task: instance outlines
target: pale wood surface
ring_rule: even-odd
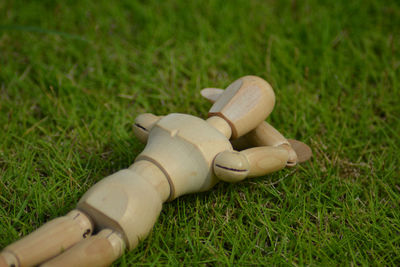
[[[58,256],[41,265],[43,267],[81,267],[104,266],[108,266],[123,254],[125,247],[124,241],[120,235],[110,229],[105,229],[97,234],[77,244]]]
[[[0,267],[18,267],[20,266],[18,258],[12,252],[8,251],[2,251],[0,254]]]
[[[281,146],[288,150],[289,154],[289,158],[286,165],[290,167],[296,165],[298,161],[296,152],[291,146],[288,140],[277,130],[267,122],[263,121],[256,128],[245,135],[237,139],[231,141],[234,148],[240,150],[253,147],[270,146],[275,146],[273,147]]]
[[[231,143],[224,135],[205,121],[199,118],[190,115],[182,114],[169,114],[160,120],[153,128],[149,136],[149,140],[143,152],[137,157],[136,161],[141,160],[147,160],[157,165],[167,176],[170,182],[171,188],[171,200],[182,195],[191,193],[200,192],[208,190],[219,181],[211,171],[214,158],[220,152],[232,149]]]
[[[160,213],[162,205],[162,200],[160,194],[150,182],[146,181],[146,177],[141,176],[131,168],[122,170],[107,177],[102,180],[87,191],[78,203],[78,208],[82,210],[90,216],[96,223],[96,228],[100,229],[107,228],[120,232],[122,234],[129,249],[133,249],[138,243],[148,235]]]
[[[138,160],[128,168],[148,182],[150,183],[157,192],[162,202],[167,201],[171,195],[171,191],[169,182],[162,170],[152,163],[148,161],[144,160]]]
[[[289,143],[285,137],[277,130],[271,125],[267,122],[264,121],[261,123],[254,129],[244,136],[248,142],[249,141],[252,147],[265,146],[278,146],[284,144],[289,144]]]
[[[147,143],[148,136],[152,128],[162,117],[160,117],[150,113],[145,113],[137,116],[133,125],[133,132],[136,137],[143,143]]]
[[[30,266],[38,264],[45,260],[58,254],[67,249],[76,243],[90,236],[92,232],[92,224],[88,217],[82,212],[77,210],[73,210],[65,216],[57,218],[45,224],[37,230],[24,238],[4,248],[3,252],[8,252],[15,256],[17,262],[8,265],[15,264],[15,266]],[[10,258],[10,256],[6,256],[6,258]]]
[[[30,266],[38,264],[56,255],[60,255],[45,263],[44,266],[107,266],[122,254],[125,246],[130,250],[149,234],[159,215],[164,202],[172,200],[182,195],[209,190],[220,180],[231,182],[237,182],[249,177],[262,176],[307,159],[311,156],[311,151],[307,145],[298,141],[289,141],[274,128],[264,121],[273,109],[275,101],[274,92],[268,83],[262,79],[254,76],[245,76],[232,83],[226,90],[214,88],[203,89],[202,95],[214,103],[206,121],[190,115],[182,114],[170,114],[166,116],[158,116],[148,113],[137,116],[132,130],[139,140],[147,144],[144,150],[130,167],[105,178],[86,192],[78,203],[77,208],[66,216],[49,222],[27,237],[5,248],[0,255],[0,265]],[[240,152],[234,151],[229,139],[241,137],[236,142],[248,148]],[[97,234],[85,240],[93,231],[101,231]]]
[[[219,116],[223,118],[231,125],[233,138],[237,138],[249,132],[266,119],[273,109],[275,102],[275,97],[272,87],[264,80],[255,76],[246,76],[237,80],[228,87],[217,100],[211,108],[209,112],[209,116]]]
[[[291,146],[289,142],[281,133],[268,123],[264,121],[264,122],[260,123],[256,128],[245,135],[236,140],[232,140],[233,148],[241,150],[252,147],[271,146],[277,147],[278,146],[282,146],[288,150],[289,154],[289,158],[287,164],[288,166],[292,166],[296,165],[298,161],[297,159],[297,155],[295,151]]]
[[[283,169],[286,165],[289,155],[288,151],[286,149],[279,147],[257,147],[241,151],[247,158],[249,162],[250,166],[250,170],[247,177],[257,177],[261,176]]]
[[[226,151],[219,153],[216,157],[214,161],[213,168],[214,172],[218,178],[224,181],[229,182],[238,182],[246,178],[250,171],[250,165],[248,160],[246,156],[242,153],[235,151]]]
[[[200,92],[202,96],[212,103],[216,102],[217,100],[224,91],[224,89],[216,88],[205,88],[200,91],[202,92]]]
[[[218,178],[227,182],[238,182],[246,178],[257,177],[265,175],[282,169],[287,165],[287,161],[289,157],[289,150],[280,146],[278,147],[265,146],[263,147],[259,147],[247,149],[239,152],[235,151],[224,151],[217,155],[214,162],[214,171]]]
[[[13,263],[10,264],[10,261],[7,260],[7,256],[9,255],[0,255],[0,267],[4,267],[9,266]]]
[[[283,147],[288,150],[289,154],[289,158],[287,162],[288,167],[295,166],[299,162],[304,162],[298,160],[296,151],[291,147],[291,144],[281,133],[268,123],[263,120],[259,125],[252,130],[246,134],[238,138],[231,140],[233,147],[237,150],[242,150],[253,147],[270,146],[280,146],[287,143],[287,147]],[[201,91],[201,95],[205,98],[212,103],[215,103],[220,98],[224,91],[223,89],[215,88],[206,88]],[[304,151],[304,150],[299,150],[299,152]],[[232,92],[231,98],[234,94]],[[311,153],[311,150],[308,151]]]
[[[209,118],[205,121],[215,128],[220,132],[229,140],[232,134],[232,131],[230,126],[225,120],[220,117],[214,116],[213,116]]]

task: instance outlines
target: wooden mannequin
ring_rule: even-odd
[[[245,76],[234,82],[225,90],[209,88],[202,90],[202,95],[214,104],[209,112],[209,118],[205,120],[186,114],[170,114],[161,118],[150,113],[138,116],[133,127],[135,135],[143,142],[147,142],[145,149],[130,167],[105,178],[83,195],[76,208],[65,216],[50,221],[31,234],[3,249],[0,255],[0,266],[29,266],[41,264],[45,266],[108,266],[124,252],[125,248],[131,250],[149,234],[159,215],[163,202],[170,201],[182,195],[209,190],[220,180],[228,182],[237,182],[249,177],[261,176],[306,160],[312,155],[308,146],[298,141],[288,141],[276,130],[264,121],[273,109],[275,101],[274,93],[270,85],[262,79],[254,76]],[[245,149],[239,152],[234,150],[233,146],[238,149]]]

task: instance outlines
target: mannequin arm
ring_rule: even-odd
[[[289,153],[289,158],[287,161],[287,167],[295,166],[298,161],[297,155],[295,150],[291,146],[290,142],[277,130],[267,122],[263,121],[258,126],[248,133],[236,139],[231,140],[233,147],[237,150],[241,150],[253,147],[258,147],[271,146],[276,147],[284,145]],[[224,93],[224,89],[214,88],[206,88],[201,91],[201,95],[205,98],[212,103],[215,103],[220,97]]]
[[[268,146],[257,147],[244,150],[240,152],[234,151],[225,151],[218,154],[214,161],[213,167],[215,175],[220,179],[227,182],[238,182],[247,178],[263,176],[270,173],[283,169],[287,164],[289,157],[289,153],[287,148],[280,146],[276,147]]]
[[[143,143],[147,143],[148,136],[150,131],[153,127],[163,116],[157,116],[151,113],[143,113],[145,114],[140,114],[135,120],[133,127],[133,131],[135,136]]]
[[[290,143],[281,133],[268,123],[264,121],[258,126],[247,134],[237,139],[231,141],[234,148],[240,150],[252,147],[258,147],[267,146],[278,147],[280,146],[286,148],[289,154],[289,157],[287,161],[287,166],[290,167],[295,166],[298,161],[298,157],[295,150],[292,147]]]

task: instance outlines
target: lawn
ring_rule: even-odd
[[[138,247],[115,262],[115,266],[179,265],[183,266],[212,265],[333,265],[400,265],[400,3],[396,1],[319,1],[315,0],[299,1],[119,1],[16,1],[0,1],[0,248],[29,233],[50,219],[66,214],[92,185],[107,175],[129,166],[144,147],[132,134],[132,123],[139,113],[150,112],[160,115],[176,112],[192,114],[205,118],[210,105],[198,92],[205,87],[225,87],[239,77],[250,74],[261,76],[272,84],[276,94],[276,106],[268,121],[288,137],[302,140],[311,146],[314,154],[311,161],[295,168],[235,184],[220,183],[209,192],[185,196],[166,204],[151,234]]]

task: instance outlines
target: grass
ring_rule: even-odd
[[[131,126],[135,116],[146,111],[160,115],[178,111],[205,117],[210,105],[199,96],[202,87],[225,87],[238,77],[249,74],[259,75],[269,81],[275,89],[277,100],[276,108],[268,120],[288,137],[302,140],[312,147],[315,156],[309,163],[268,176],[235,184],[220,183],[210,192],[186,196],[166,204],[150,236],[133,251],[127,253],[116,262],[115,266],[198,265],[400,265],[400,176],[399,165],[400,133],[400,4],[396,1],[295,1],[123,1],[116,3],[109,1],[15,1],[0,1],[0,248],[20,238],[49,220],[67,213],[89,187],[107,175],[130,165],[144,147],[133,136]]]

